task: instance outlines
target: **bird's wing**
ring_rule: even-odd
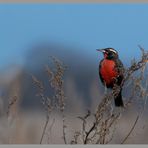
[[[105,84],[102,76],[100,72],[101,67],[103,60],[103,58],[100,62],[98,72],[99,70],[99,73],[100,79],[103,84]]]
[[[117,67],[116,67],[118,72],[122,75],[124,72],[125,71],[124,66],[120,59],[118,59],[114,62],[116,62]]]
[[[125,72],[124,66],[120,59],[118,59],[115,61],[117,66],[116,69],[119,74],[118,77],[118,82],[116,82],[120,85],[124,77],[124,70]]]

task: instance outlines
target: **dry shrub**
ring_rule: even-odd
[[[148,80],[145,81],[145,73],[146,63],[148,59],[148,54],[143,48],[139,46],[142,53],[141,59],[139,61],[133,60],[130,67],[124,70],[124,78],[120,86],[114,86],[112,91],[104,95],[93,114],[88,110],[87,114],[82,117],[81,116],[77,117],[82,121],[81,130],[75,130],[72,140],[68,142],[66,138],[66,128],[64,111],[65,105],[64,82],[63,80],[66,67],[63,63],[56,58],[52,57],[53,62],[55,66],[55,69],[50,69],[48,65],[46,67],[46,71],[48,76],[48,80],[51,87],[54,91],[54,93],[52,97],[45,96],[44,92],[45,88],[42,82],[37,79],[36,77],[32,76],[33,81],[39,89],[38,97],[39,95],[42,99],[42,103],[46,111],[46,120],[41,138],[40,143],[41,144],[46,131],[49,120],[50,113],[55,109],[59,109],[62,114],[63,124],[63,135],[64,143],[75,144],[107,144],[111,142],[113,138],[114,134],[116,130],[116,126],[118,122],[122,116],[121,116],[126,110],[132,106],[134,101],[139,97],[142,98],[140,101],[142,100],[143,104],[141,112],[138,114],[134,123],[130,130],[120,143],[125,143],[128,138],[135,128],[137,123],[145,109],[147,97],[148,96],[147,89]],[[119,93],[121,89],[124,89],[130,85],[130,91],[127,98],[124,101],[124,108],[120,108],[112,107],[112,101],[115,96]],[[91,123],[88,121],[91,117]]]
[[[74,136],[74,140],[70,143],[78,143],[77,141],[78,137],[80,138],[83,144],[107,144],[111,142],[113,138],[116,129],[116,125],[122,114],[132,105],[132,101],[140,96],[141,100],[143,97],[143,104],[142,111],[138,114],[134,123],[131,129],[127,135],[120,143],[125,143],[125,142],[128,138],[134,129],[142,113],[144,112],[146,104],[147,97],[148,95],[147,90],[147,86],[148,80],[144,81],[144,73],[146,65],[146,63],[148,59],[148,53],[144,51],[144,49],[140,47],[142,54],[141,60],[137,62],[133,59],[131,66],[127,69],[124,70],[124,78],[120,86],[114,86],[113,90],[109,93],[105,94],[97,108],[94,114],[92,114],[88,111],[87,115],[83,117],[79,117],[82,121],[82,133],[81,131],[78,136],[78,131],[77,131]],[[123,89],[127,87],[127,82],[129,83],[130,80],[132,84],[130,87],[131,91],[127,98],[126,97],[124,108],[113,108],[111,104],[112,101],[115,96],[117,96],[121,89]],[[94,118],[93,122],[92,120],[92,125],[88,127],[88,118],[91,116],[95,117]],[[134,76],[136,71],[138,75]]]
[[[46,88],[44,86],[42,82],[38,80],[35,76],[32,76],[33,81],[36,86],[38,87],[39,91],[39,92],[37,95],[41,98],[42,102],[43,105],[46,112],[46,120],[45,124],[43,128],[43,132],[40,140],[40,144],[41,144],[45,135],[46,130],[49,122],[51,112],[58,109],[62,113],[63,125],[63,137],[65,145],[66,143],[66,134],[65,129],[66,131],[65,118],[64,111],[65,105],[65,101],[64,86],[64,82],[63,77],[64,79],[64,73],[67,67],[60,61],[56,58],[55,57],[51,57],[52,61],[53,61],[54,67],[56,69],[50,69],[48,65],[45,66],[45,68],[48,78],[47,78],[50,85],[53,90],[53,96],[51,97],[45,95]]]

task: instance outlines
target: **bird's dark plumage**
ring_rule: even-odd
[[[98,50],[102,52],[103,52],[104,56],[104,59],[102,59],[99,65],[99,75],[102,83],[108,88],[113,88],[115,84],[118,85],[120,85],[121,84],[123,79],[123,75],[124,67],[118,56],[118,54],[116,50],[112,48],[104,48],[106,49]],[[122,94],[122,90],[121,89],[118,95],[115,99],[115,106],[123,106]]]

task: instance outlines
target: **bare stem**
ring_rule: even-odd
[[[121,143],[122,144],[126,143],[125,142],[131,134],[133,131],[138,121],[140,116],[138,115],[131,129],[127,135],[123,140]]]
[[[49,117],[47,117],[46,120],[46,122],[45,122],[43,130],[40,141],[40,143],[41,145],[43,140],[47,127],[47,126],[49,122]]]
[[[90,128],[88,132],[86,132],[86,136],[84,142],[84,144],[87,144],[88,138],[91,133],[95,128],[96,127],[96,123],[94,123],[91,128]]]
[[[66,127],[65,122],[65,117],[64,112],[62,116],[63,120],[63,135],[64,143],[67,144],[66,135],[66,130],[65,132]]]

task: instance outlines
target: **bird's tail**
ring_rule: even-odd
[[[122,90],[121,90],[118,95],[115,99],[115,106],[118,107],[123,107],[124,106],[122,98],[122,93],[121,95]]]

